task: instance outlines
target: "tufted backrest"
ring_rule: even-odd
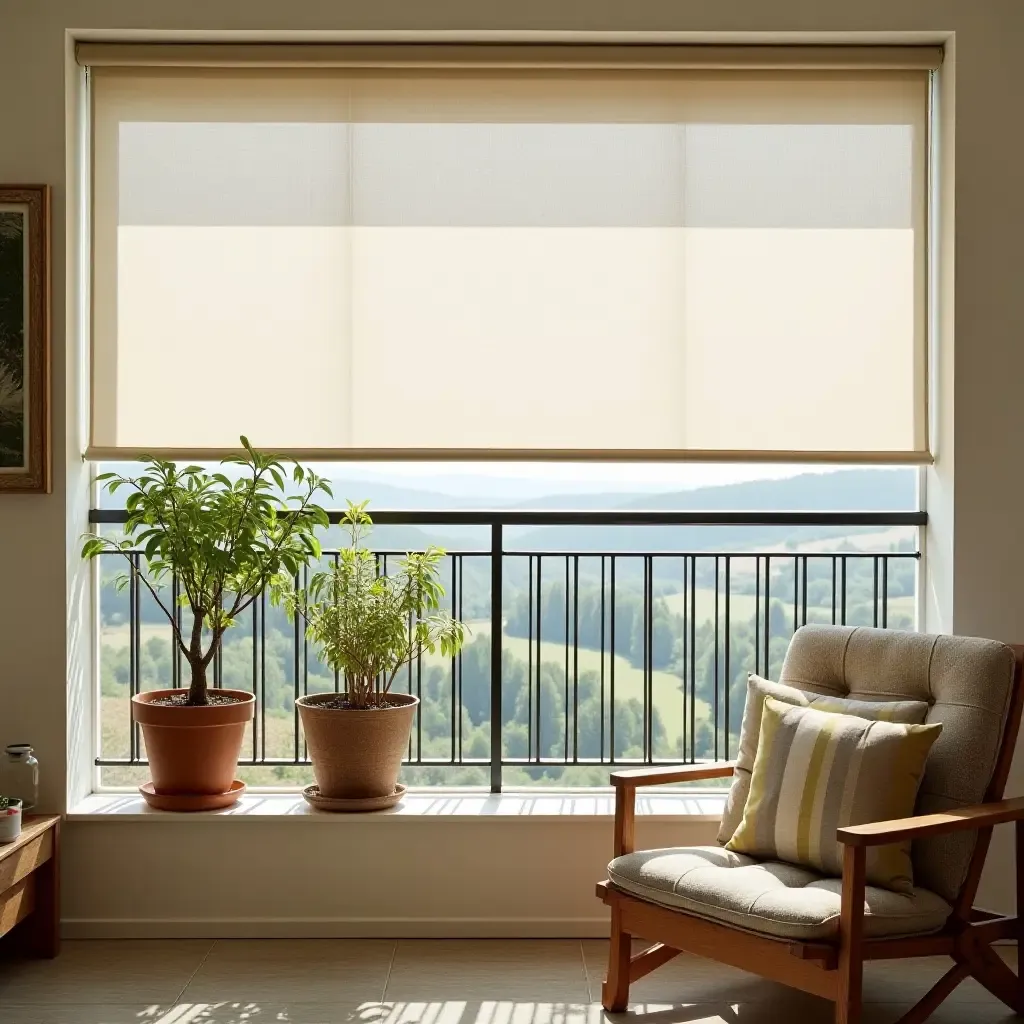
[[[1001,643],[977,638],[925,634],[863,627],[808,625],[799,629],[793,637],[778,681],[795,687],[862,700],[923,700],[931,704],[925,722],[941,722],[944,727],[930,754],[917,801],[917,813],[932,813],[983,801],[994,771],[1013,693],[1015,661],[1013,650]],[[913,842],[915,884],[931,890],[952,902],[963,884],[977,836],[967,831]]]

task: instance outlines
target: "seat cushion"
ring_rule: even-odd
[[[726,803],[717,840],[724,846],[731,839],[741,823],[750,789],[750,780],[758,747],[762,714],[767,696],[798,707],[809,707],[828,712],[851,715],[866,719],[918,724],[923,723],[930,707],[926,701],[903,701],[892,699],[877,701],[846,700],[829,692],[823,693],[816,692],[812,683],[806,690],[771,681],[752,673],[748,677],[746,698],[740,732],[733,779]]]
[[[874,628],[807,625],[794,633],[778,681],[794,687],[865,701],[889,699],[928,701],[930,707],[925,723],[942,723],[943,731],[931,750],[917,799],[916,814],[928,814],[983,801],[993,773],[1010,704],[1014,674],[1014,653],[1006,644],[977,638],[921,634]],[[952,902],[963,883],[977,838],[976,832],[965,831],[913,841],[914,882]]]
[[[837,828],[911,816],[929,750],[941,732],[942,724],[914,725],[867,719],[790,705],[769,697],[765,699],[759,743],[743,820],[726,848],[765,860],[776,859],[798,864],[834,877],[842,874],[843,848],[836,838]],[[913,891],[910,840],[870,848],[867,852],[866,876],[868,883],[908,894]]]
[[[809,869],[775,861],[762,861],[715,846],[646,850],[618,857],[608,865],[609,879],[615,886],[646,901],[678,909],[706,918],[774,937],[810,941],[836,938],[841,908],[841,880],[826,878]],[[936,894],[916,887],[908,895],[870,886],[866,887],[865,933],[872,937],[926,934],[941,929],[952,908]]]

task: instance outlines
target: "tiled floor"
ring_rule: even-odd
[[[605,1024],[598,999],[607,945],[602,941],[408,940],[69,941],[57,961],[0,962],[0,1023],[5,1024],[406,1024]],[[633,986],[629,1014],[621,1018],[636,1024],[773,1024],[832,1024],[832,1005],[708,961],[682,956]],[[949,961],[923,960],[868,965],[864,1024],[888,1024],[898,1018],[944,971]],[[937,1024],[994,1024],[1018,1019],[976,984],[966,981],[932,1020]],[[1006,949],[1007,958],[1016,963],[1016,950]]]

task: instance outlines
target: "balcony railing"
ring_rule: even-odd
[[[444,579],[452,612],[470,624],[466,647],[455,659],[426,656],[399,675],[394,688],[421,697],[402,778],[413,784],[484,785],[496,792],[509,783],[606,784],[609,767],[724,759],[734,754],[748,672],[777,675],[791,632],[808,621],[915,628],[918,585],[918,528],[927,523],[925,512],[777,513],[692,512],[376,511],[373,519],[380,532],[442,528],[477,534],[474,543],[446,544]],[[213,684],[252,690],[257,712],[240,763],[240,776],[257,785],[296,785],[313,779],[293,699],[303,694],[340,690],[343,682],[320,662],[299,628],[264,599],[258,600],[227,635],[213,666]],[[121,596],[109,585],[117,554],[99,559],[100,784],[119,785],[142,780],[146,763],[138,729],[130,723],[130,697],[141,690],[182,685],[183,660],[170,641],[171,631],[137,579]],[[381,573],[416,542],[375,546]],[[124,523],[124,511],[95,510],[90,518],[99,530]],[[764,538],[756,551],[732,542],[740,528]],[[337,553],[328,536],[323,557]]]

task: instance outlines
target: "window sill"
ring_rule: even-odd
[[[565,820],[583,823],[608,821],[614,817],[614,795],[610,792],[509,792],[498,795],[449,791],[409,792],[397,807],[370,813],[328,813],[311,808],[298,793],[248,792],[235,806],[217,811],[186,814],[153,810],[136,793],[118,792],[92,794],[69,810],[66,817],[70,822],[107,820],[126,821],[205,821],[217,819],[250,820],[284,817],[309,822],[381,822],[441,818],[458,821],[515,821],[525,819],[542,822]],[[682,816],[691,822],[720,821],[726,797],[725,792],[654,792],[636,795],[636,816],[653,821],[676,821]]]

